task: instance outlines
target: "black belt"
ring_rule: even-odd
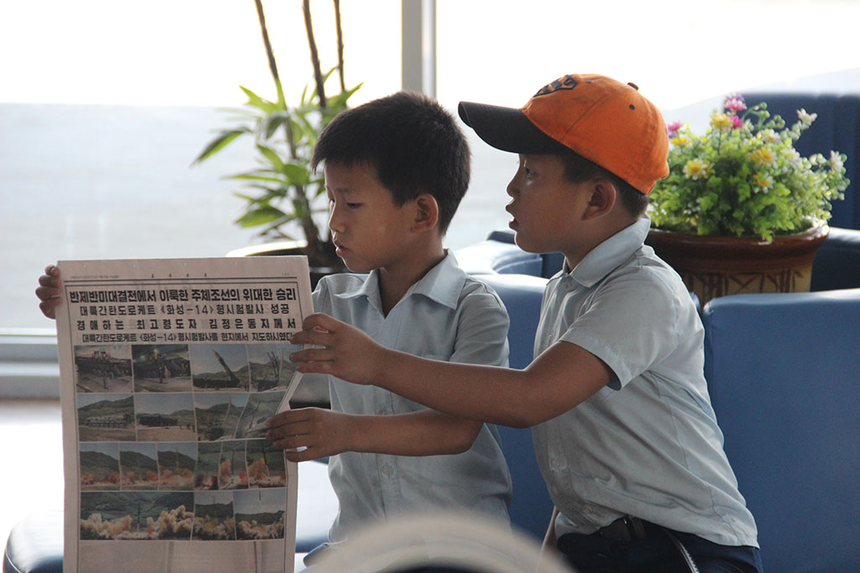
[[[596,531],[596,534],[605,538],[623,541],[630,541],[636,539],[646,539],[655,535],[661,531],[660,527],[654,524],[632,516],[625,516]]]
[[[679,552],[691,573],[699,573],[696,565],[683,543],[669,530],[647,521],[631,516],[625,516],[598,530],[595,534],[609,539],[627,542],[638,539],[646,539],[656,535],[664,535],[668,537]]]

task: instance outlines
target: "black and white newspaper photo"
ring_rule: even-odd
[[[313,308],[307,261],[304,256],[191,259],[60,261],[64,304],[57,310],[65,482],[65,546],[63,570],[68,573],[104,571],[202,573],[235,572],[281,573],[294,570],[297,470],[264,436],[270,416],[289,407],[289,400],[301,376],[288,357],[299,348],[289,341]]]

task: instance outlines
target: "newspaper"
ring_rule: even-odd
[[[281,257],[82,261],[60,261],[64,304],[57,311],[65,465],[65,540],[63,570],[67,573],[103,571],[209,573],[294,571],[297,470],[264,436],[269,416],[290,406],[288,402],[301,376],[287,357],[298,348],[289,342],[312,307],[307,259],[302,256]]]

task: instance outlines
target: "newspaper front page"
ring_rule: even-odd
[[[82,261],[60,261],[64,304],[57,311],[65,467],[65,527],[64,568],[65,573],[110,571],[206,573],[294,571],[297,468],[265,439],[266,422],[273,414],[286,408],[300,377],[288,356],[298,348],[289,341],[313,308],[307,262],[304,256],[282,257]]]

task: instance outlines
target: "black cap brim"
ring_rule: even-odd
[[[459,102],[458,114],[465,124],[473,129],[480,138],[491,146],[504,151],[526,155],[560,154],[570,149],[545,134],[532,123],[520,109],[503,107],[469,102]]]

